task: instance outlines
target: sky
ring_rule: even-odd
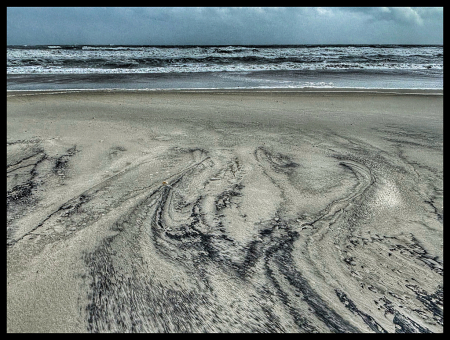
[[[7,12],[7,45],[115,44],[120,45],[238,45],[295,44],[443,44],[443,8],[411,7],[280,7],[172,7],[168,8],[160,7],[71,7],[8,7]]]

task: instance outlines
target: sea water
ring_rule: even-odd
[[[59,89],[177,89],[252,88],[370,88],[443,89],[443,45],[340,45],[236,46],[97,46],[75,45],[47,46],[7,46],[7,90]]]

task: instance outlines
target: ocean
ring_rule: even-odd
[[[189,89],[280,88],[324,88],[443,89],[443,45],[335,45],[213,46],[102,46],[78,45],[42,46],[7,46],[7,90],[102,89]]]

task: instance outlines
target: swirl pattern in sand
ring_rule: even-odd
[[[145,117],[146,128],[139,119],[128,137],[93,132],[80,139],[70,137],[9,140],[8,147],[8,328],[17,331],[23,330],[14,316],[32,302],[71,317],[72,330],[98,332],[441,332],[443,327],[442,186],[442,135],[431,125],[417,125],[420,118],[402,125],[397,117],[374,124],[364,122],[356,131],[350,127],[351,117],[341,126],[328,115],[325,120],[291,120],[258,115],[233,117],[232,112],[246,109],[227,107],[227,117],[202,120],[195,116],[179,121]],[[274,99],[293,100],[290,96],[266,100],[266,111],[279,108]],[[36,328],[37,308],[24,316]],[[47,329],[61,330],[57,315],[54,322],[47,320]],[[206,96],[210,111],[223,100]],[[286,111],[296,109],[293,101]],[[118,130],[121,123],[108,128]],[[252,96],[246,100],[262,100]],[[61,291],[61,302],[56,302]]]

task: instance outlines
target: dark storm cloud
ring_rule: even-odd
[[[40,8],[7,8],[7,44],[226,44],[303,44],[352,43],[443,44],[443,8],[365,8],[254,8],[181,8]]]

